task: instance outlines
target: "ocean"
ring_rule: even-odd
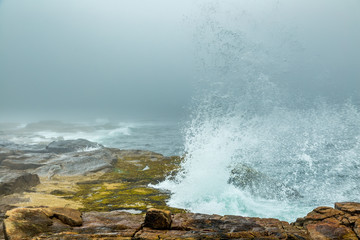
[[[169,205],[199,213],[267,217],[291,221],[304,216],[314,208],[320,206],[331,206],[337,201],[360,201],[360,52],[359,1],[299,0],[295,1],[279,0],[254,1],[250,0],[166,1],[104,1],[72,0],[0,1],[0,82],[0,119],[17,119],[17,123],[0,123],[0,144],[17,149],[43,148],[52,141],[83,138],[112,148],[150,150],[167,156],[176,155],[185,156],[177,176],[153,186],[170,191]],[[55,121],[50,116],[61,116],[65,119],[89,119],[81,121]],[[47,121],[29,121],[30,118],[51,120]],[[167,121],[158,116],[165,116],[175,120]],[[134,118],[131,122],[121,117]]]
[[[238,114],[234,109],[226,113],[222,109],[220,114],[215,114],[219,109],[207,109],[202,106],[192,120],[185,122],[167,121],[112,122],[105,119],[99,119],[92,122],[75,122],[43,121],[31,123],[0,123],[0,143],[17,148],[29,150],[45,146],[52,141],[83,138],[110,147],[122,149],[139,149],[155,151],[167,156],[176,155],[186,156],[181,165],[182,169],[175,179],[169,179],[152,187],[171,190],[172,195],[168,203],[172,207],[184,208],[194,212],[213,214],[273,217],[293,222],[298,217],[304,216],[316,206],[332,206],[335,202],[348,201],[359,201],[360,189],[358,184],[360,180],[360,112],[351,102],[341,105],[330,105],[320,101],[310,109],[290,109],[275,107],[261,114],[257,113]],[[233,169],[242,168],[243,164],[257,172],[255,174],[242,176],[251,186],[239,188],[236,184],[229,182]],[[298,192],[299,196],[293,198],[287,194],[289,190]],[[264,181],[258,181],[259,175]],[[256,191],[250,187],[257,187]]]

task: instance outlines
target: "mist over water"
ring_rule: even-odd
[[[195,212],[271,217],[292,221],[320,205],[331,205],[337,201],[360,201],[359,175],[360,169],[360,62],[360,2],[355,0],[287,1],[283,0],[171,1],[52,1],[38,0],[34,2],[20,1],[0,1],[0,120],[14,119],[21,122],[41,119],[82,119],[84,124],[71,124],[69,129],[54,129],[54,124],[44,132],[44,124],[35,130],[28,124],[10,134],[8,128],[4,133],[11,139],[24,139],[24,134],[40,137],[41,141],[50,141],[62,137],[66,139],[81,137],[113,147],[149,149],[169,155],[183,152],[185,157],[177,176],[155,186],[172,191],[169,205],[188,209]],[[243,164],[269,179],[297,191],[302,196],[294,200],[286,197],[285,190],[276,192],[275,197],[257,194],[229,183],[232,171]],[[159,124],[137,124],[140,118],[160,119]],[[110,122],[89,124],[95,118],[116,119]],[[162,120],[169,117],[176,120],[179,124],[163,124]],[[182,119],[191,119],[183,126],[182,137],[179,132]],[[134,123],[125,124],[117,120],[130,117]]]
[[[219,2],[203,5],[203,24],[199,25],[198,38],[202,87],[194,101],[192,119],[185,130],[185,160],[182,164],[182,170],[175,179],[170,179],[157,186],[174,192],[169,205],[190,209],[195,212],[271,217],[292,221],[320,205],[331,205],[337,201],[359,201],[360,141],[360,114],[359,110],[360,76],[358,68],[360,55],[355,43],[359,38],[359,20],[356,14],[360,9],[360,2],[350,1],[339,3],[332,1],[303,2],[267,1]],[[253,192],[242,189],[229,182],[233,170],[239,167],[240,163],[264,174],[270,179],[299,192],[301,197],[297,199],[287,199],[285,191],[278,191],[275,197],[263,193],[256,196]],[[268,188],[261,186],[260,190]]]

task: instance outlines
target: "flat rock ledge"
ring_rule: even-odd
[[[67,208],[17,208],[11,209],[6,212],[3,224],[4,236],[6,240],[33,239],[153,239],[290,239],[295,240],[314,239],[318,240],[337,239],[360,239],[360,203],[352,203],[336,203],[335,208],[327,207],[320,207],[315,209],[303,218],[299,218],[296,222],[291,224],[277,219],[234,216],[226,216],[191,213],[182,213],[172,214],[167,210],[149,209],[145,216],[141,214],[133,214],[121,211],[101,212],[81,212],[75,209]]]

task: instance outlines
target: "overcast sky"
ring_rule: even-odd
[[[189,13],[188,5],[165,0],[145,1],[138,0],[124,1],[109,0],[105,1],[87,0],[56,0],[16,1],[6,0],[0,2],[0,106],[2,114],[46,114],[56,117],[55,113],[85,115],[89,114],[93,117],[114,116],[122,117],[135,112],[150,112],[167,114],[167,111],[180,111],[190,98],[193,90],[191,82],[192,54],[189,45],[191,37],[184,21],[185,13]]]
[[[15,117],[44,117],[53,119],[64,115],[97,118],[112,117],[121,118],[139,114],[153,117],[172,116],[182,116],[198,88],[196,83],[200,78],[198,68],[201,58],[219,58],[209,53],[199,57],[198,48],[202,45],[209,50],[219,46],[215,43],[228,36],[207,39],[200,31],[214,31],[209,35],[216,34],[211,24],[216,23],[220,28],[238,33],[246,40],[239,42],[227,42],[235,46],[234,58],[241,60],[242,56],[235,56],[236,50],[244,47],[244,41],[254,48],[253,59],[266,55],[270,63],[266,72],[274,82],[282,83],[291,89],[314,95],[327,93],[342,98],[360,95],[360,0],[339,0],[267,0],[224,0],[100,0],[0,0],[0,120]],[[224,53],[221,45],[218,53]]]

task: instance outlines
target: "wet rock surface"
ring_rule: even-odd
[[[57,140],[56,149],[63,145],[66,152],[51,151],[44,146],[33,146],[31,151],[22,148],[16,149],[13,143],[0,143],[0,225],[4,226],[0,232],[0,238],[15,239],[360,239],[360,203],[336,203],[335,208],[327,207],[316,208],[306,216],[291,224],[279,220],[236,216],[224,216],[189,213],[182,209],[172,208],[165,205],[170,193],[149,187],[149,184],[155,184],[178,171],[182,158],[176,156],[168,157],[150,151],[113,149],[103,147],[81,150],[77,147],[71,149],[71,143],[85,146],[88,142],[66,142]],[[265,175],[245,166],[232,172],[231,182],[255,195],[264,181],[271,181]],[[272,199],[274,192],[280,189],[284,193],[280,198],[293,198],[301,197],[297,191],[275,182],[273,188],[260,190]]]
[[[253,195],[256,196],[267,199],[275,199],[279,200],[292,199],[297,199],[302,197],[300,193],[296,190],[288,186],[273,179],[262,173],[255,170],[244,164],[238,164],[231,170],[231,174],[228,182],[241,189],[247,191]]]
[[[76,140],[60,140],[51,142],[46,148],[46,151],[54,153],[64,153],[80,151],[91,149],[103,148],[103,146],[97,143],[88,141],[89,140],[83,139],[78,139]]]
[[[79,146],[93,147],[99,145],[88,145],[92,142],[81,140],[67,141],[60,140],[50,144],[39,151],[30,151],[9,149],[5,147],[0,148],[0,179],[6,180],[2,188],[0,180],[0,196],[0,204],[9,204],[20,207],[35,206],[42,206],[61,207],[68,206],[86,211],[109,211],[119,209],[135,210],[143,212],[152,207],[166,206],[166,201],[169,197],[169,193],[149,187],[150,183],[155,184],[165,179],[166,176],[179,167],[181,157],[166,157],[160,154],[149,151],[135,150],[121,150],[102,147],[82,151],[67,149],[65,153],[54,153],[47,150],[61,147],[68,148],[68,145],[75,144],[77,150]],[[28,181],[23,184],[18,184],[21,188],[17,189],[12,182],[16,175],[27,177],[31,176],[38,181]],[[167,207],[174,212],[184,210]],[[5,143],[9,146],[14,144]]]
[[[146,216],[127,213],[118,211],[106,212],[90,212],[82,214],[82,221],[80,226],[75,226],[66,221],[51,214],[54,210],[50,208],[20,208],[11,210],[6,213],[7,217],[4,222],[5,230],[5,236],[9,239],[117,239],[227,239],[310,239],[306,232],[291,226],[288,223],[273,219],[247,218],[238,216],[225,216],[187,213],[180,213],[170,216],[172,221],[166,230],[162,230],[158,229],[156,224],[150,227],[148,221],[161,219],[165,216],[168,217],[169,212],[160,210],[149,210]],[[62,214],[70,219],[76,210],[69,209],[62,209]]]
[[[326,240],[335,239],[360,239],[359,229],[359,225],[360,213],[358,210],[360,210],[360,204],[352,202],[344,202],[342,203],[336,203],[335,208],[327,207],[319,207],[315,209],[311,212],[307,214],[304,218],[299,218],[293,225],[306,229],[309,233],[312,239],[322,239]]]
[[[79,175],[101,171],[107,171],[113,168],[112,164],[117,158],[110,149],[94,148],[94,151],[79,151],[81,152],[74,151],[58,154],[52,152],[48,152],[44,150],[37,152],[33,152],[5,149],[7,148],[0,148],[0,167],[15,170],[22,170],[42,176],[46,176],[50,178],[55,175]]]

